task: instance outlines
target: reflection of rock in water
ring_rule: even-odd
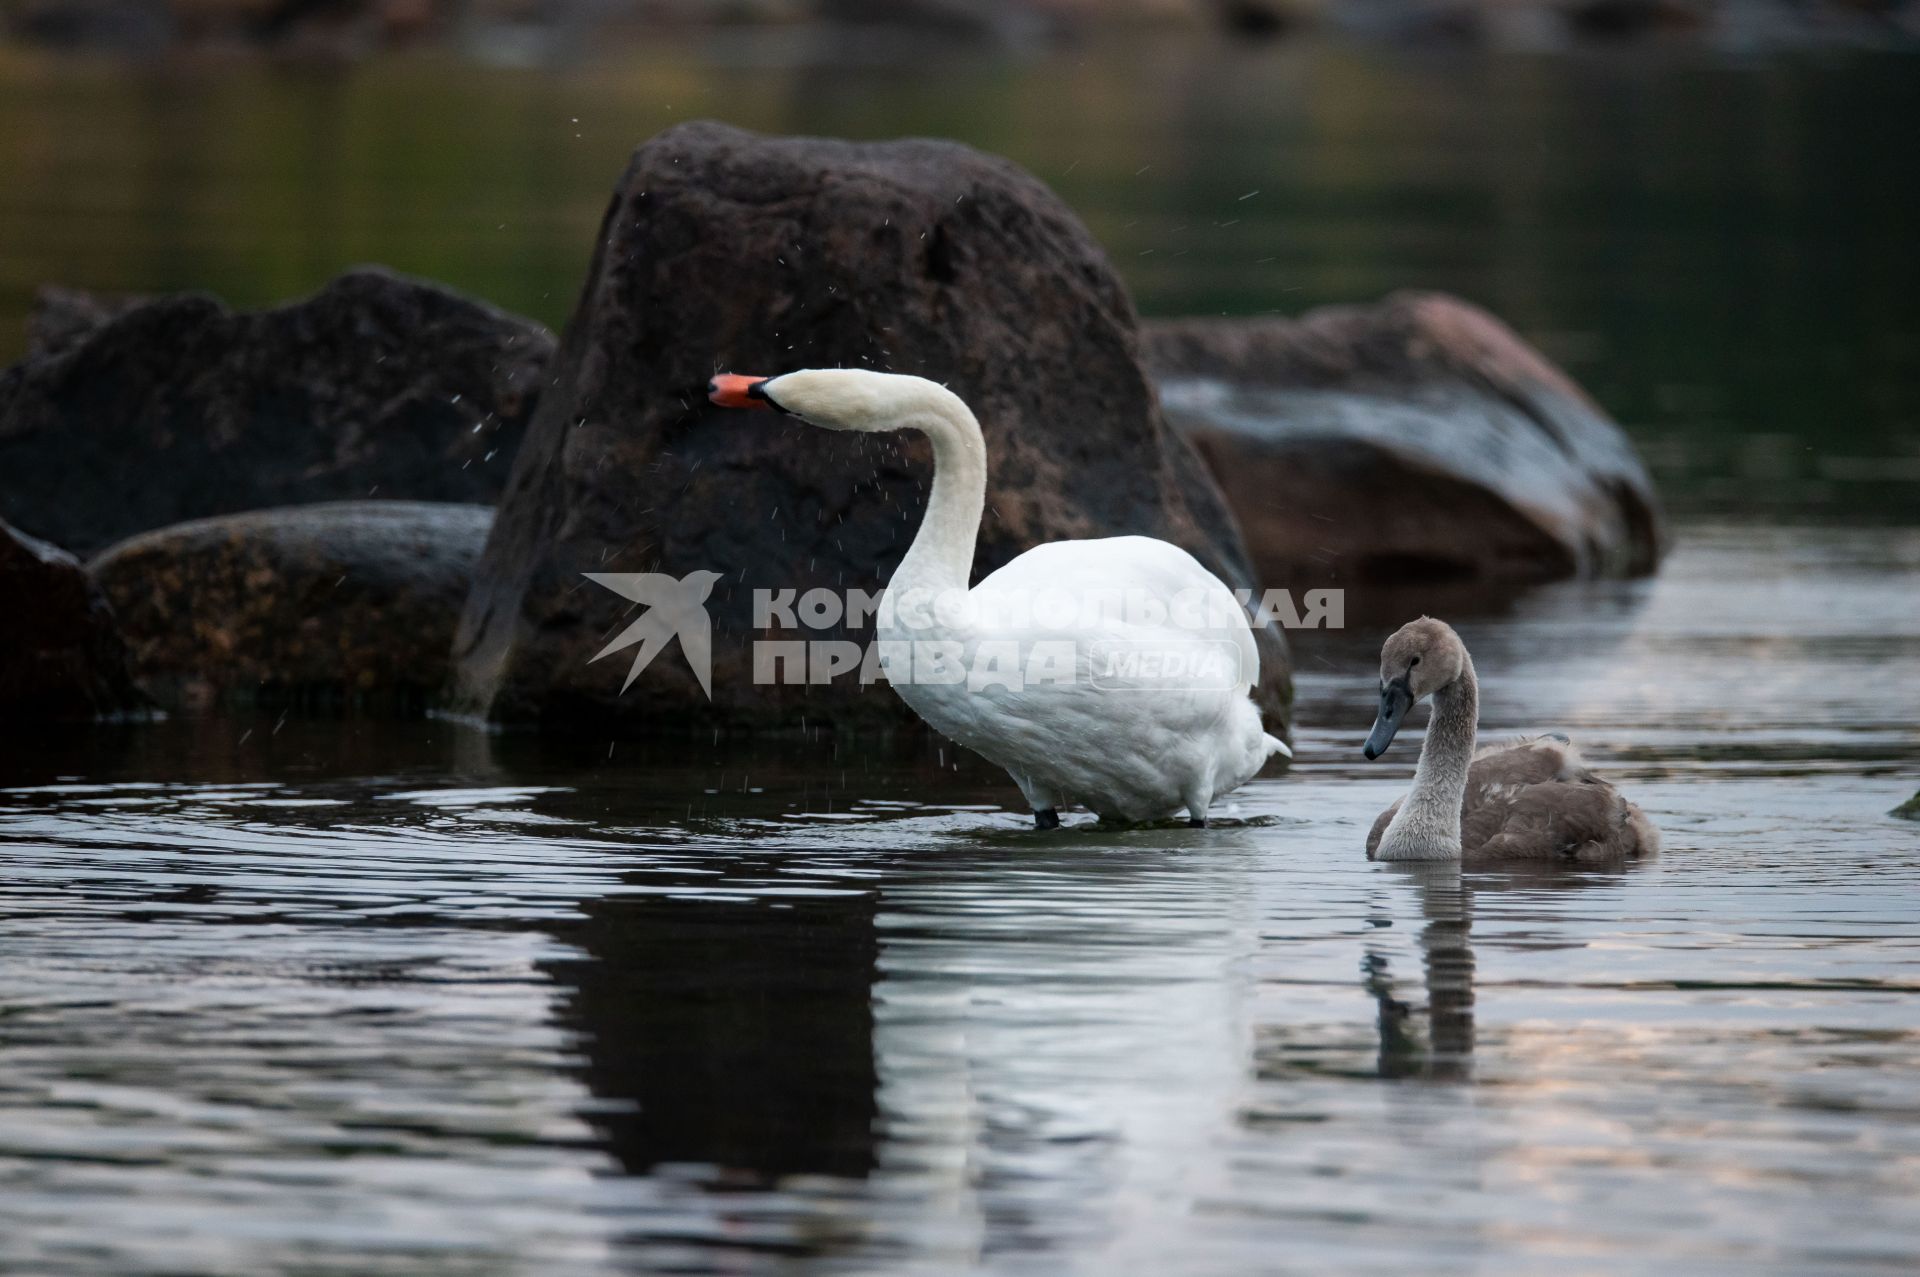
[[[1415,1028],[1415,1009],[1395,996],[1387,955],[1369,950],[1363,961],[1364,983],[1377,1002],[1380,1042],[1378,1066],[1381,1077],[1426,1077],[1450,1081],[1471,1078],[1474,1044],[1474,960],[1470,940],[1472,895],[1455,864],[1414,867],[1419,878],[1422,912],[1427,921],[1420,936],[1427,1004],[1427,1034],[1424,1043]]]
[[[586,904],[587,920],[564,935],[586,951],[591,960],[560,964],[553,973],[569,990],[561,1020],[581,1035],[585,1082],[604,1107],[587,1116],[628,1173],[641,1173],[663,1162],[708,1163],[765,1181],[796,1173],[863,1177],[875,1167],[876,1076],[872,1042],[871,990],[876,978],[875,896],[846,896],[733,902],[645,897],[608,898]]]
[[[392,815],[393,806],[375,796],[389,778],[394,788],[506,784],[532,771],[512,769],[498,760],[499,738],[426,720],[375,723],[350,716],[305,718],[281,713],[252,715],[177,715],[157,722],[46,723],[0,738],[0,783],[12,786],[48,784],[62,777],[83,776],[94,782],[235,784],[269,782],[299,793],[350,798]],[[320,808],[319,825],[341,820],[343,809]]]

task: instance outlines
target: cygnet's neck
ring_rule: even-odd
[[[1464,652],[1460,676],[1434,693],[1430,718],[1412,789],[1382,837],[1379,858],[1397,860],[1435,860],[1457,858],[1462,854],[1461,823],[1468,773],[1475,752],[1478,704],[1477,678],[1471,659]]]

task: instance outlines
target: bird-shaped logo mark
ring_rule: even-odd
[[[620,692],[624,693],[660,651],[677,635],[691,669],[711,701],[711,621],[704,605],[721,573],[698,569],[679,579],[663,573],[584,573],[587,578],[649,609],[590,659],[590,663],[638,643],[640,647]]]

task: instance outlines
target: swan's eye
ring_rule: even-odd
[[[1416,655],[1410,659],[1409,667],[1417,666],[1420,662],[1420,657]]]

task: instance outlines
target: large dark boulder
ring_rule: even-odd
[[[195,707],[211,703],[419,710],[445,683],[454,628],[494,515],[489,506],[362,500],[245,513],[194,521],[139,535],[108,549],[89,565],[120,619],[140,684],[165,705]]]
[[[192,518],[318,500],[369,497],[491,503],[497,500],[545,375],[553,340],[541,327],[433,285],[368,268],[345,274],[308,299],[257,312],[235,312],[207,296],[175,295],[127,304],[64,296],[44,298],[35,327],[37,353],[0,374],[0,513],[28,531],[86,553],[126,536]]]
[[[863,366],[915,373],[947,383],[973,407],[987,434],[991,480],[975,578],[1041,541],[1132,532],[1181,543],[1235,587],[1252,583],[1233,517],[1196,454],[1166,426],[1139,356],[1135,314],[1120,281],[1087,231],[1042,184],[1012,164],[948,142],[869,143],[768,138],[701,122],[671,129],[638,149],[610,205],[583,293],[505,496],[458,638],[456,704],[493,719],[563,724],[594,719],[637,728],[680,722],[904,718],[898,699],[881,686],[755,686],[749,657],[754,588],[879,589],[909,545],[925,504],[931,461],[918,436],[850,436],[706,404],[702,389],[716,369],[772,374],[810,366]],[[708,601],[714,627],[711,703],[676,650],[664,652],[622,696],[628,658],[588,661],[633,616],[626,600],[583,579],[583,572],[663,572],[680,578],[703,569],[722,574]],[[1271,631],[1263,636],[1264,703],[1281,712],[1291,684],[1283,640]]]
[[[27,354],[29,358],[45,357],[78,344],[118,316],[153,301],[148,295],[99,292],[46,284],[36,291],[27,324]]]
[[[1665,546],[1660,507],[1649,476],[1626,436],[1572,381],[1486,312],[1446,296],[1403,292],[1377,305],[1326,308],[1297,319],[1188,319],[1148,324],[1143,341],[1169,417],[1205,455],[1237,514],[1265,585],[1286,587],[1431,585],[1448,582],[1504,587],[1574,575],[1634,575],[1653,571]]]
[[[39,719],[89,719],[138,709],[146,704],[129,677],[126,648],[116,629],[113,615],[105,597],[73,555],[22,533],[0,520],[0,657],[0,724]]]

